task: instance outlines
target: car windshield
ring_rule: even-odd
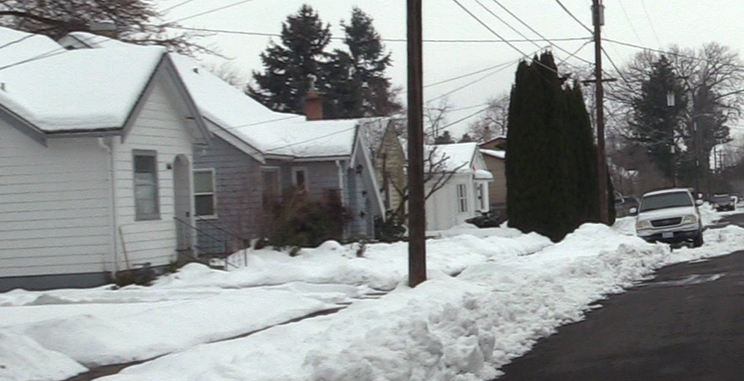
[[[640,212],[675,207],[680,207],[693,206],[694,204],[689,194],[685,192],[677,192],[673,193],[668,193],[646,196],[644,196],[641,203]]]
[[[716,203],[727,203],[731,201],[729,196],[727,195],[717,195],[713,197],[713,202]]]

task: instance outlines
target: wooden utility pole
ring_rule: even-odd
[[[609,224],[607,177],[607,170],[605,146],[605,134],[604,117],[603,100],[604,96],[602,74],[601,26],[604,24],[604,7],[601,3],[601,0],[593,0],[592,10],[593,16],[595,51],[596,109],[597,133],[597,152],[599,204],[600,220],[604,224]]]
[[[426,252],[425,235],[426,221],[425,214],[423,142],[423,86],[422,79],[423,75],[422,42],[422,0],[407,0],[407,12],[408,80],[408,164],[409,214],[408,221],[409,241],[408,245],[409,253],[409,286],[414,287],[426,280]]]

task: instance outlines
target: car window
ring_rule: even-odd
[[[640,212],[675,207],[693,206],[694,204],[689,194],[685,192],[677,192],[675,193],[668,193],[646,196],[644,196],[641,202]]]
[[[728,195],[724,195],[722,196],[714,196],[713,198],[713,202],[716,203],[726,203],[730,202],[730,198]]]

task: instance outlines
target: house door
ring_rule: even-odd
[[[190,167],[189,162],[187,157],[183,155],[178,155],[175,160],[173,165],[174,197],[174,213],[177,236],[177,251],[185,251],[194,248],[194,223],[191,206],[192,202]]]

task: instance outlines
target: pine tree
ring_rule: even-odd
[[[632,103],[633,113],[630,124],[632,135],[632,139],[641,144],[666,178],[671,180],[675,178],[678,165],[677,160],[681,158],[678,139],[684,134],[683,116],[687,105],[687,97],[679,79],[675,75],[672,64],[665,56],[661,56],[659,60],[653,63],[653,67],[650,75],[642,84],[640,94],[634,98]],[[673,104],[669,104],[667,97],[668,93],[673,95]]]
[[[386,52],[380,36],[373,25],[373,19],[357,7],[353,7],[351,19],[348,24],[341,22],[345,35],[344,42],[349,52],[335,50],[332,61],[329,65],[334,72],[345,71],[351,74],[349,80],[343,80],[339,77],[330,74],[326,89],[327,97],[333,100],[337,106],[336,117],[347,118],[390,115],[400,110],[402,106],[396,101],[390,80],[385,74],[385,70],[392,64],[391,54]]]
[[[319,16],[309,5],[304,4],[296,15],[290,15],[282,25],[281,38],[281,45],[271,42],[266,51],[260,55],[264,69],[263,73],[253,72],[255,86],[248,86],[247,93],[252,97],[271,109],[282,112],[303,113],[303,102],[311,81],[311,76],[315,76],[318,84],[326,82],[322,66],[328,61],[325,49],[330,41],[331,35],[329,23],[324,25]]]

